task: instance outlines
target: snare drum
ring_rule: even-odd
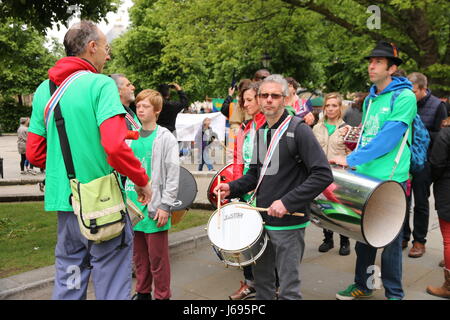
[[[243,202],[233,202],[223,206],[212,214],[207,225],[207,233],[214,250],[220,259],[228,265],[241,267],[255,263],[258,258],[262,255],[267,245],[268,238],[263,226],[263,221],[261,216],[257,210]]]
[[[217,204],[218,200],[217,195],[213,192],[215,187],[219,184],[217,182],[219,175],[220,177],[220,183],[227,183],[232,181],[233,179],[233,163],[232,163],[225,166],[218,171],[211,181],[207,190],[207,197],[209,201],[214,208],[217,208]],[[225,205],[231,201],[227,199],[221,199],[221,205]]]
[[[179,184],[177,198],[174,204],[171,208],[172,215],[171,218],[171,224],[175,225],[181,221],[184,216],[195,199],[197,194],[197,186],[196,181],[194,177],[188,170],[183,167],[180,167]]]

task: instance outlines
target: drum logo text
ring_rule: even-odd
[[[224,216],[224,221],[232,219],[242,219],[243,215],[243,213],[237,212],[232,212],[234,213],[226,214]]]

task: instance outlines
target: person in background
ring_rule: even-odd
[[[110,76],[115,82],[118,88],[121,102],[127,112],[126,119],[128,130],[136,131],[140,129],[140,123],[136,115],[133,111],[130,106],[135,100],[135,93],[134,95],[135,88],[132,83],[128,80],[124,74],[111,74]]]
[[[288,77],[284,79],[286,79],[288,83],[289,87],[289,95],[286,99],[285,104],[286,102],[286,108],[290,115],[296,115],[303,118],[306,123],[311,126],[314,124],[315,118],[311,111],[312,107],[311,102],[305,99],[300,99],[297,93],[299,86],[298,82],[292,77]]]
[[[210,126],[211,122],[211,118],[205,118],[203,121],[201,126],[197,132],[195,139],[195,146],[198,150],[200,163],[198,168],[198,172],[203,170],[203,166],[205,163],[209,171],[214,170],[209,154],[212,142],[218,138],[217,134],[214,132]]]
[[[324,96],[324,104],[323,108],[324,116],[313,128],[313,132],[314,134],[329,160],[341,156],[345,157],[351,151],[344,145],[344,137],[348,129],[346,124],[342,118],[343,111],[342,96],[338,93],[330,93]],[[329,230],[323,229],[324,237],[323,243],[319,247],[319,252],[327,252],[334,247],[333,235],[333,231]],[[340,245],[339,254],[345,256],[350,254],[350,242],[348,237],[340,235]]]
[[[429,204],[430,188],[432,183],[431,178],[431,173],[429,161],[427,161],[423,169],[419,172],[412,173],[411,188],[414,200],[414,209],[413,230],[411,230],[410,223],[410,211],[411,197],[408,197],[408,208],[403,231],[403,235],[402,248],[405,249],[408,245],[411,235],[413,239],[413,245],[408,254],[409,257],[414,258],[422,257],[426,250],[425,246],[429,223]],[[421,73],[415,72],[408,75],[408,79],[413,85],[413,91],[415,94],[417,102],[417,112],[428,131],[430,136],[430,145],[428,151],[428,157],[435,139],[440,130],[442,122],[446,117],[445,104],[431,93],[428,87],[428,81],[426,76]]]
[[[30,164],[26,157],[26,145],[28,133],[28,129],[30,120],[28,117],[21,117],[20,120],[20,125],[17,131],[17,134],[18,138],[17,143],[18,151],[21,157],[20,163],[20,167],[21,171],[20,174],[24,174],[28,173],[33,174],[37,174],[32,169],[32,165],[30,169]]]
[[[343,117],[344,122],[353,127],[357,127],[361,124],[362,118],[362,106],[366,97],[367,97],[368,93],[364,92],[356,92],[352,103],[351,102],[351,107],[348,108],[345,113]]]
[[[158,90],[163,97],[164,101],[162,110],[158,118],[157,124],[161,126],[166,128],[173,133],[175,132],[175,128],[176,120],[178,113],[185,109],[189,108],[189,101],[187,95],[177,83],[171,84],[162,84],[158,86]],[[170,91],[171,89],[175,89],[177,92],[179,97],[179,101],[171,100]]]
[[[430,294],[440,297],[450,299],[450,196],[449,198],[450,190],[450,127],[443,127],[435,139],[431,152],[430,159],[432,181],[434,182],[433,190],[435,201],[435,207],[437,211],[441,233],[443,238],[444,260],[442,264],[444,275],[444,284],[440,287],[428,286],[426,290]]]

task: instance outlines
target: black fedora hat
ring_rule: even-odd
[[[397,46],[396,48],[395,44],[384,41],[380,41],[372,51],[370,55],[365,57],[365,59],[368,59],[374,57],[382,57],[389,58],[394,61],[394,63],[398,66],[403,63],[403,60],[399,58]]]

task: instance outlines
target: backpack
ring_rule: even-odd
[[[302,162],[301,156],[297,150],[297,146],[295,140],[295,133],[297,126],[304,122],[304,121],[303,117],[293,116],[290,122],[286,132],[286,141],[289,153],[295,160],[298,164],[301,164]]]
[[[424,167],[427,160],[427,153],[430,142],[430,137],[429,133],[419,115],[420,114],[416,114],[412,122],[411,127],[412,137],[411,144],[409,143],[408,138],[409,129],[405,132],[401,147],[400,146],[399,153],[396,158],[396,165],[397,165],[403,149],[405,144],[409,147],[411,153],[410,168],[410,173],[416,173],[421,171]],[[396,99],[404,90],[399,90],[394,92],[391,98],[390,103],[391,113]],[[365,105],[368,99],[367,96],[365,103]]]

